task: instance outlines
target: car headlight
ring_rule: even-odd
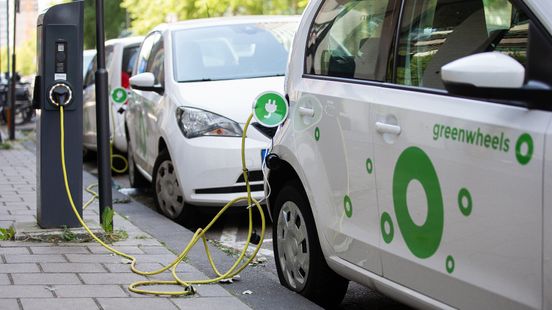
[[[193,138],[201,136],[222,136],[241,137],[243,132],[241,127],[237,122],[216,114],[203,110],[187,107],[179,107],[176,111],[176,115],[179,127],[186,138]]]

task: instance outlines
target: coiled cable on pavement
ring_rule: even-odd
[[[192,285],[197,284],[208,284],[218,282],[222,280],[231,279],[237,275],[251,263],[257,254],[263,242],[266,226],[264,213],[259,202],[251,196],[251,192],[245,158],[245,141],[247,134],[247,130],[253,118],[253,114],[250,115],[243,129],[241,144],[241,160],[243,173],[247,191],[247,195],[233,199],[225,205],[207,225],[206,227],[197,229],[192,238],[175,260],[161,269],[150,271],[143,271],[136,268],[137,260],[134,256],[125,253],[114,248],[107,244],[94,234],[86,224],[78,212],[72,197],[68,181],[65,159],[64,114],[64,108],[60,105],[60,115],[61,157],[62,169],[66,193],[72,209],[80,223],[96,242],[97,242],[109,251],[130,261],[131,263],[131,269],[134,273],[145,276],[157,275],[166,271],[170,270],[174,280],[151,280],[135,282],[129,285],[129,290],[135,293],[155,295],[178,296],[192,295],[195,291]],[[246,245],[233,265],[225,272],[220,272],[214,262],[205,236],[206,232],[210,229],[228,208],[241,201],[247,201],[248,209],[249,224]],[[197,244],[199,240],[202,240],[207,258],[216,277],[212,278],[196,280],[184,280],[179,277],[176,270],[178,266],[185,258],[193,247]],[[249,258],[245,259],[249,246],[253,232],[253,210],[252,206],[256,206],[259,211],[261,220],[261,229],[260,240],[252,254]],[[180,291],[168,291],[143,289],[142,287],[159,286],[164,285],[178,285],[184,288]],[[84,205],[84,208],[88,207],[98,196],[92,189],[91,185],[85,190],[92,194],[92,198]]]

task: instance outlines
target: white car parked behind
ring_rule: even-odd
[[[166,216],[175,219],[189,219],[191,209],[188,204],[208,206],[221,206],[232,199],[245,194],[245,185],[242,173],[240,155],[242,130],[256,97],[264,91],[282,91],[289,47],[298,24],[298,17],[267,17],[260,16],[193,20],[159,26],[149,33],[142,45],[131,82],[132,92],[126,118],[129,142],[128,146],[129,176],[132,187],[142,186],[152,180],[156,204]],[[261,167],[263,150],[268,147],[272,131],[255,124],[249,129],[246,144],[246,161],[252,183],[253,196],[257,199],[263,198],[263,178]]]
[[[108,83],[110,130],[114,147],[121,152],[126,153],[127,147],[124,126],[124,111],[126,107],[129,87],[129,80],[132,73],[139,47],[144,37],[130,37],[126,38],[108,40],[105,44],[106,66],[108,73]],[[96,108],[95,80],[95,76],[97,61],[95,55],[88,67],[84,80],[83,109],[83,142],[85,149],[96,151],[97,147]]]

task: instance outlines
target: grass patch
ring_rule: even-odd
[[[14,231],[13,225],[12,227],[5,229],[7,228],[0,228],[0,241],[3,241],[12,240],[15,234],[15,229]]]
[[[13,145],[11,143],[7,142],[4,142],[0,143],[0,150],[8,150],[13,148]]]

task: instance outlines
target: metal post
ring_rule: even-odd
[[[97,137],[99,185],[99,203],[100,223],[104,224],[103,221],[103,216],[108,210],[112,208],[112,188],[110,155],[109,126],[108,75],[105,65],[105,49],[104,18],[104,9],[103,0],[96,0],[96,34],[97,56],[97,70],[95,74],[96,108]]]
[[[11,108],[9,104],[10,100],[9,95],[10,91],[9,85],[10,79],[9,75],[10,67],[10,40],[9,36],[10,32],[10,20],[9,1],[11,0],[6,0],[6,45],[7,51],[6,55],[7,65],[5,73],[6,82],[7,82],[5,109],[5,114],[7,119],[8,131],[9,133],[9,128],[11,128]],[[9,139],[9,134],[8,137]]]
[[[19,0],[14,0],[13,28],[13,42],[12,59],[11,82],[9,83],[10,89],[9,87],[10,95],[9,94],[10,102],[10,118],[9,139],[14,141],[15,137],[15,108],[16,96],[15,91],[16,81],[15,76],[16,78],[16,57],[15,53],[16,47],[16,22],[17,18],[16,17],[19,10]]]
[[[9,35],[9,31],[10,25],[9,27],[10,22],[9,13],[9,0],[6,0],[6,36],[7,58],[6,56],[7,62],[6,73],[9,73],[10,67],[10,61],[9,57],[10,53],[10,49],[9,44],[10,46]],[[6,76],[7,79],[9,79],[9,76]]]

